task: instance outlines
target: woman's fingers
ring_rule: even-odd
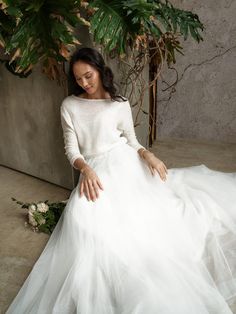
[[[97,181],[95,181],[94,184],[94,188],[95,194],[98,199],[99,196],[99,186]]]
[[[166,180],[166,170],[164,166],[158,166],[160,167],[155,167],[154,170],[156,170],[159,174],[159,175],[162,180]]]
[[[104,190],[103,186],[101,182],[96,174],[93,170],[92,168],[87,170],[83,175],[79,189],[79,192],[81,196],[82,196],[84,193],[89,202],[91,200],[95,201],[99,196],[99,189]]]
[[[99,179],[98,177],[96,180],[96,181],[93,182],[93,191],[96,198],[100,197],[99,196],[99,189],[104,190],[104,189],[100,180]]]
[[[99,197],[99,189],[100,189],[104,190],[102,185],[99,179],[95,179],[91,180],[92,179],[82,180],[80,187],[80,195],[82,196],[84,193],[88,200],[89,201],[91,200],[94,201]]]
[[[103,186],[100,180],[101,179],[97,179],[97,183],[100,189],[104,190]]]
[[[82,181],[80,185],[80,187],[79,191],[81,198],[83,196],[84,190],[84,182]]]
[[[163,172],[161,167],[159,166],[154,167],[149,164],[149,168],[151,172],[152,175],[155,176],[156,172],[159,173],[159,174],[162,179],[163,175]]]
[[[86,194],[86,196],[88,200],[89,202],[91,198],[90,196],[90,193],[88,183],[87,181],[84,181],[85,188]]]
[[[166,169],[163,167],[161,170],[161,174],[162,180],[166,180]]]
[[[166,174],[168,174],[168,170],[166,166],[165,167],[165,163],[164,166]]]
[[[95,199],[98,198],[98,193],[96,185],[96,182],[91,182],[90,185],[90,193],[92,200],[93,201],[97,200]]]
[[[93,185],[93,181],[92,180],[88,180],[88,185],[90,197],[90,198],[93,202],[95,199],[95,194]]]
[[[150,170],[152,175],[154,176],[155,174],[154,168],[150,165],[149,164],[149,168]]]
[[[89,194],[91,200],[94,201],[99,197],[99,193],[98,192],[99,188],[97,183],[96,180],[88,180],[88,184]]]
[[[162,166],[160,169],[159,173],[162,180],[165,180],[166,178],[165,172],[165,168]]]

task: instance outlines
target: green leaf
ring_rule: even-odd
[[[38,227],[39,231],[43,232],[47,234],[50,234],[51,233],[50,228],[45,224],[40,225]]]
[[[22,13],[20,9],[16,7],[10,6],[6,8],[6,10],[9,15],[16,17],[18,17],[18,18],[22,16]]]
[[[51,35],[54,39],[58,39],[65,44],[68,44],[72,42],[73,41],[73,37],[68,31],[65,24],[62,23],[56,20],[53,20],[51,24]]]
[[[41,8],[45,1],[46,0],[35,0],[33,1],[32,1],[30,5],[28,7],[27,6],[25,10],[28,11],[32,10],[33,11],[38,12]]]

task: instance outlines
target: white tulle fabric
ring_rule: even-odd
[[[11,314],[161,314],[232,314],[229,305],[236,299],[236,173],[225,173],[211,170],[204,165],[182,168],[169,169],[167,181],[163,182],[158,175],[152,177],[150,171],[133,148],[126,143],[121,143],[108,151],[86,159],[87,163],[95,170],[104,186],[104,191],[101,190],[99,199],[93,202],[79,196],[79,182],[72,192],[64,211],[46,246],[25,282],[6,313]]]
[[[204,165],[185,168],[173,168],[168,171],[167,181],[163,182],[158,175],[152,177],[149,169],[136,152],[142,146],[136,139],[129,102],[112,102],[108,100],[88,100],[73,96],[67,96],[61,107],[61,117],[66,154],[72,166],[77,158],[83,158],[96,172],[104,187],[98,200],[89,202],[86,198],[79,195],[79,182],[72,192],[64,211],[46,246],[19,292],[5,314],[174,314],[233,314],[229,306],[236,298],[236,173],[230,174],[211,170]]]

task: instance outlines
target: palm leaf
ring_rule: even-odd
[[[127,38],[129,25],[128,26],[127,21],[124,17],[125,12],[123,9],[122,1],[92,1],[90,4],[90,8],[95,8],[95,12],[90,20],[91,26],[91,31],[94,35],[94,39],[96,42],[104,44],[107,52],[115,48],[118,48],[120,54],[124,53],[126,49],[124,45],[125,41],[124,42],[123,38]]]
[[[7,0],[7,8],[3,11],[0,10],[0,25],[4,24],[5,28],[0,31],[0,40],[5,39],[5,54],[14,54],[15,50],[17,50],[21,52],[14,61],[16,72],[24,71],[32,65],[37,63],[41,59],[45,60],[50,57],[54,58],[59,62],[66,61],[65,57],[60,54],[60,49],[61,45],[73,45],[75,39],[72,27],[82,23],[78,15],[79,9],[78,5],[80,1],[72,0],[65,1],[45,0],[34,0],[30,2],[22,0]],[[12,20],[15,20],[17,16],[17,24],[12,25]]]

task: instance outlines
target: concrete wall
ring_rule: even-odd
[[[41,73],[41,69],[37,66],[29,77],[25,79],[18,78],[5,69],[1,63],[0,68],[0,82],[1,86],[0,93],[0,132],[1,136],[0,147],[0,164],[26,173],[67,188],[72,188],[73,184],[72,172],[70,167],[64,154],[64,148],[60,118],[60,105],[66,93],[62,87],[58,86],[56,82],[50,81],[45,75]]]
[[[175,0],[171,2],[177,7],[197,13],[206,28],[203,34],[204,41],[199,44],[192,40],[182,41],[184,49],[185,57],[177,53],[177,64],[173,66],[178,70],[179,80],[175,92],[170,95],[170,90],[162,93],[162,89],[168,86],[160,80],[158,88],[158,120],[157,139],[164,139],[168,137],[177,138],[187,138],[201,140],[207,140],[217,142],[236,143],[236,87],[235,83],[236,71],[236,1],[228,0],[211,0],[207,1],[187,0]],[[175,71],[163,72],[163,77],[168,83],[173,83],[175,79]]]

